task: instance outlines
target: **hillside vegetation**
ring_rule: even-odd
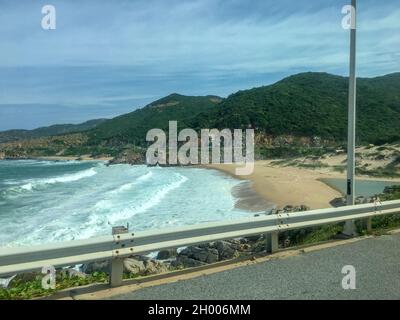
[[[143,108],[122,116],[113,119],[99,126],[88,133],[89,140],[87,144],[94,145],[98,145],[115,146],[128,144],[141,145],[145,144],[146,135],[149,130],[156,128],[168,130],[169,121],[174,120],[178,121],[178,125],[183,128],[189,125],[191,120],[199,114],[212,112],[222,100],[222,98],[214,96],[197,97],[185,96],[177,94],[173,94],[156,101]]]
[[[66,124],[54,125],[46,127],[43,127],[32,130],[9,130],[0,132],[0,143],[27,140],[46,137],[60,135],[65,135],[71,133],[76,133],[86,131],[94,128],[100,124],[108,120],[105,119],[95,119],[97,120],[92,120],[79,124]]]
[[[90,154],[115,156],[136,148],[143,150],[147,145],[145,140],[147,132],[152,128],[168,129],[168,121],[177,120],[180,128],[216,128],[221,129],[252,128],[256,130],[257,153],[259,157],[278,157],[319,155],[345,144],[347,132],[347,112],[348,78],[322,73],[302,73],[284,79],[272,85],[237,92],[225,99],[215,96],[193,97],[173,94],[150,104],[143,108],[96,125],[95,128],[82,132],[84,139],[80,139],[80,144],[75,146],[65,142],[65,148],[56,148],[59,154],[72,155]],[[400,140],[400,72],[380,77],[358,79],[358,88],[357,141],[359,145],[392,143]],[[23,154],[35,153],[36,140],[31,140],[29,150]],[[5,157],[12,147],[2,144],[0,151],[7,149]],[[55,142],[48,138],[49,145]],[[55,149],[49,146],[49,150]]]
[[[315,136],[340,142],[346,141],[347,131],[347,116],[348,78],[322,73],[304,73],[289,77],[273,85],[241,91],[228,97],[213,113],[203,114],[196,118],[192,125],[199,128],[203,127],[230,128],[255,128],[257,132],[275,136],[286,135],[310,137]],[[400,73],[369,79],[358,78],[358,107],[357,138],[359,143],[373,143],[378,144],[400,140]]]

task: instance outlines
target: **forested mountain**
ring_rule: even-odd
[[[226,128],[254,128],[258,131],[274,136],[284,135],[305,136],[317,136],[338,141],[345,141],[347,132],[348,78],[322,73],[304,73],[289,77],[273,85],[238,92],[229,97],[212,112],[202,114],[195,118],[191,125],[197,128],[207,127]],[[381,143],[400,139],[400,72],[381,77],[358,79],[357,112],[357,138],[359,143]]]
[[[96,145],[100,144],[115,145],[130,143],[130,144],[141,145],[145,142],[146,135],[149,130],[156,128],[167,130],[170,119],[177,121],[180,127],[185,127],[189,125],[198,114],[203,113],[207,114],[212,112],[223,99],[216,96],[206,96],[202,97],[186,96],[176,94],[172,94],[131,113],[123,115],[106,122],[88,133],[89,139],[89,144]]]
[[[167,130],[169,121],[178,121],[179,128],[192,128],[198,130],[204,128],[232,129],[241,128],[254,128],[259,136],[278,137],[285,136],[311,139],[318,137],[325,141],[332,141],[338,144],[346,143],[347,130],[348,78],[324,73],[302,73],[284,79],[272,85],[237,92],[225,99],[215,96],[192,97],[175,94],[170,95],[133,112],[108,120],[93,123],[94,128],[87,128],[80,133],[79,145],[73,146],[67,135],[55,139],[49,139],[49,148],[41,149],[41,154],[48,152],[68,155],[91,154],[99,155],[106,154],[115,156],[127,149],[146,146],[146,134],[150,129],[157,128]],[[357,112],[357,140],[359,144],[379,144],[400,140],[400,72],[380,77],[358,79]],[[65,126],[56,126],[33,130],[38,135],[59,135],[74,127],[76,133],[77,127]],[[16,148],[26,148],[13,144],[6,146],[3,143],[0,147],[6,154]],[[29,152],[24,152],[25,156],[35,150],[34,139],[29,144]],[[46,143],[41,139],[41,146]]]
[[[64,135],[70,133],[76,133],[89,130],[94,128],[100,124],[108,120],[104,119],[95,119],[97,120],[92,120],[79,124],[66,124],[54,125],[46,127],[43,127],[31,130],[9,130],[0,132],[0,143],[15,141],[27,140],[46,137],[58,135]]]

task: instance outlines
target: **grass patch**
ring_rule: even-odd
[[[281,166],[285,165],[289,162],[291,161],[289,160],[274,160],[276,161],[272,161],[271,164],[272,165],[277,166]]]
[[[287,231],[280,234],[280,239],[283,243],[288,239],[290,242],[290,246],[294,246],[314,244],[316,243],[323,242],[334,239],[335,237],[343,231],[343,223],[339,224],[326,225],[319,227],[308,228],[296,230]]]
[[[374,177],[395,178],[400,177],[400,172],[394,165],[390,164],[389,165],[385,167],[381,167],[371,170],[369,170],[365,167],[357,167],[356,170],[356,174],[359,175],[365,175],[373,177]]]
[[[342,173],[346,171],[347,167],[346,169],[346,166],[335,165],[335,166],[332,167],[332,168],[334,171]]]
[[[109,277],[108,274],[100,272],[94,272],[94,273],[84,278],[76,276],[72,277],[66,277],[57,272],[56,278],[56,289],[43,289],[42,284],[43,275],[39,274],[32,280],[27,281],[20,277],[13,280],[8,289],[0,288],[0,300],[15,300],[30,299],[48,296],[58,291],[69,288],[83,286],[96,283],[106,283]]]
[[[301,168],[313,169],[326,168],[330,166],[326,164],[319,161],[312,163],[298,163],[297,166]]]

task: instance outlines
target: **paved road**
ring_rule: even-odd
[[[379,299],[400,299],[400,235],[391,235],[372,239],[368,239],[345,245],[299,255],[279,260],[268,261],[197,278],[144,289],[120,296],[113,297],[116,299],[180,299],[203,299],[207,300],[236,299]],[[344,265],[353,265],[356,270],[356,290],[343,290],[341,282],[344,276],[341,272]]]

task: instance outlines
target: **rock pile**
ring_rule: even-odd
[[[287,205],[282,209],[273,209],[270,214],[272,215],[275,214],[285,213],[298,212],[307,211],[311,210],[310,207],[303,205],[295,206],[291,205]]]
[[[209,264],[215,263],[221,261],[232,259],[239,255],[239,251],[245,250],[238,240],[233,240],[231,241],[218,241],[213,243],[196,246],[188,247],[181,251],[177,256],[176,260],[171,262],[171,266],[175,268],[182,268],[203,266]]]
[[[143,276],[162,273],[172,270],[197,267],[205,266],[211,264],[236,258],[242,254],[253,254],[260,253],[266,250],[266,240],[263,235],[249,237],[224,241],[218,241],[210,243],[187,247],[178,252],[175,249],[163,250],[158,253],[155,260],[145,256],[132,256],[124,260],[124,272],[128,274],[139,275]],[[84,266],[82,271],[86,273],[92,273],[96,271],[105,272],[109,272],[110,267],[109,262],[97,262],[91,263]],[[305,205],[295,206],[288,205],[281,210],[275,210],[270,214],[307,211],[311,209]],[[290,245],[290,241],[284,238],[286,233],[282,233],[280,237],[281,239],[281,246],[286,246]]]
[[[124,164],[137,165],[141,164],[145,164],[145,153],[142,151],[127,151],[115,157],[107,163],[109,165]]]
[[[164,250],[159,252],[156,259],[152,259],[146,256],[134,256],[124,259],[124,273],[144,276],[163,273],[169,270],[198,267],[238,257],[242,253],[259,252],[265,250],[264,238],[261,236],[225,241],[219,241],[207,244],[203,244],[198,246],[191,246],[184,249],[178,253],[176,250]],[[104,272],[108,273],[110,269],[110,264],[107,260],[102,262],[94,262],[86,264],[82,268],[82,272],[89,274],[96,272]]]
[[[145,276],[155,274],[166,273],[169,269],[167,265],[159,261],[154,260],[144,256],[135,256],[135,257],[124,259],[124,271],[127,273],[136,275]]]
[[[364,204],[373,203],[380,200],[376,197],[370,197],[360,196],[355,199],[355,204],[357,205]],[[331,205],[333,205],[335,207],[339,207],[348,205],[345,197],[340,197],[342,198],[337,198],[332,201],[331,200]]]

